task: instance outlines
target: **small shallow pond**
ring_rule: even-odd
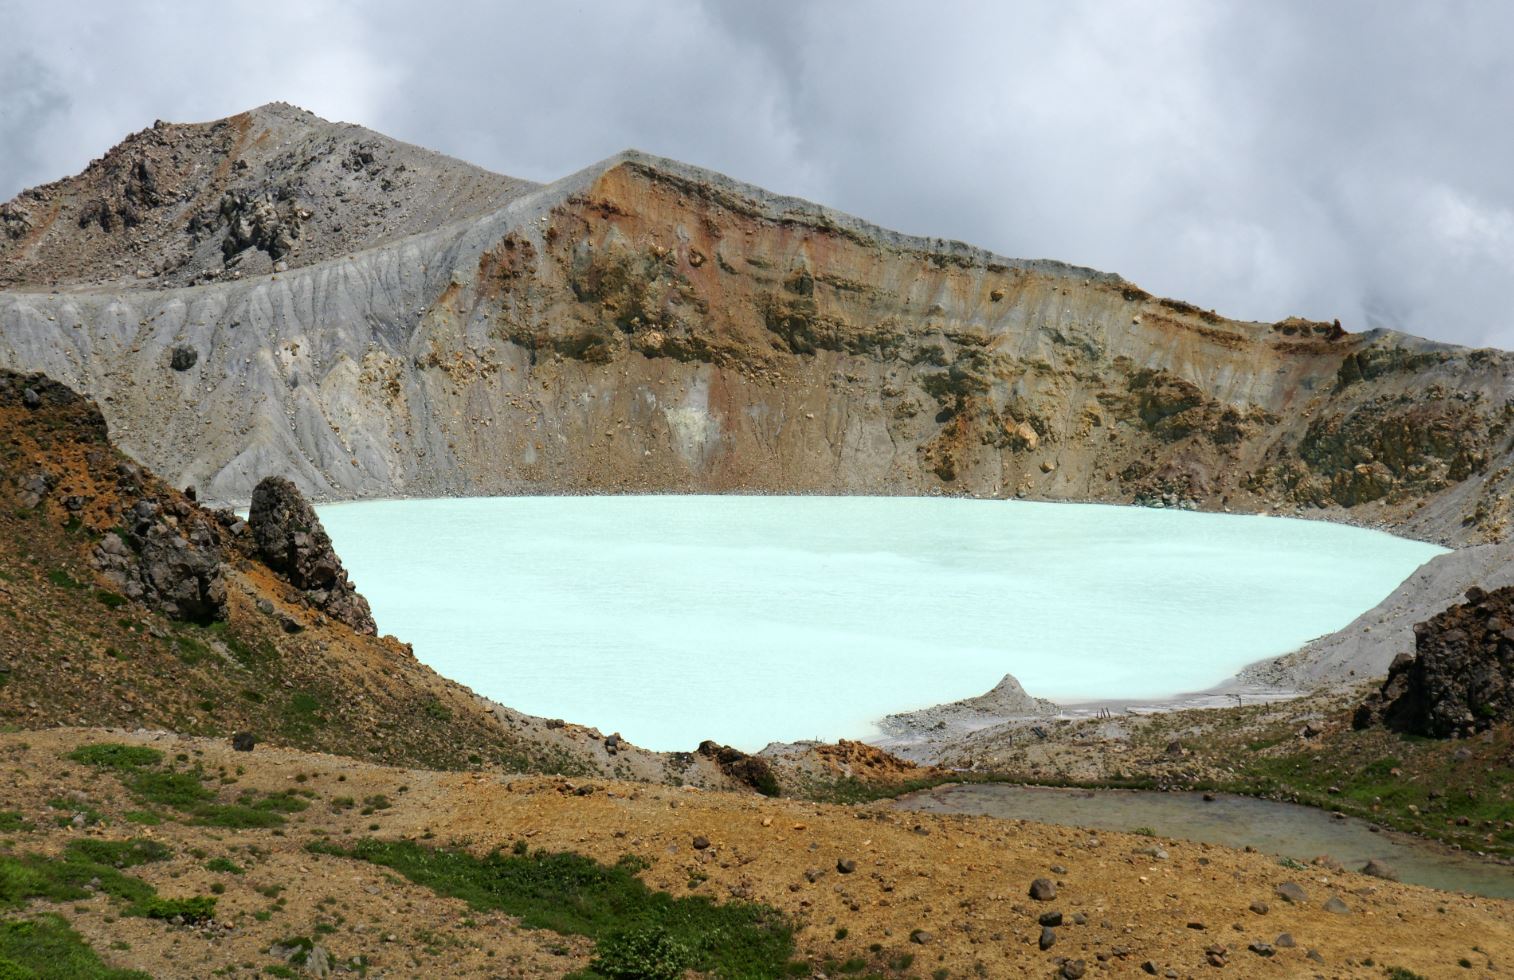
[[[1258,850],[1303,862],[1327,854],[1355,872],[1371,857],[1394,866],[1404,882],[1498,898],[1514,898],[1514,869],[1398,836],[1372,832],[1366,824],[1354,819],[1339,820],[1322,810],[1285,803],[1222,795],[1207,803],[1200,794],[1110,790],[1074,790],[994,784],[946,785],[898,799],[900,808],[925,812],[981,815],[1124,832],[1147,828],[1160,835],[1234,847],[1252,846]]]
[[[688,750],[707,737],[753,751],[773,740],[872,736],[880,716],[984,693],[1010,672],[1033,694],[1054,699],[1154,698],[1211,687],[1252,661],[1281,654],[1350,622],[1441,548],[1330,523],[1092,505],[895,497],[602,496],[399,500],[327,505],[319,513],[381,628],[412,643],[420,660],[489,697],[528,712],[591,724],[652,749]]]

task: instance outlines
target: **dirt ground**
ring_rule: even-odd
[[[214,924],[197,927],[115,916],[105,898],[55,907],[112,965],[146,970],[158,977],[252,976],[279,960],[267,950],[282,938],[316,933],[338,965],[365,956],[370,977],[559,976],[586,965],[592,952],[587,940],[519,928],[508,916],[473,912],[374,865],[305,851],[311,839],[402,838],[486,850],[525,839],[532,848],[575,851],[607,862],[632,853],[651,863],[641,876],[655,889],[766,902],[794,919],[799,952],[823,976],[825,961],[862,957],[872,964],[913,953],[912,965],[892,975],[971,977],[1059,976],[1063,959],[1083,960],[1090,975],[1141,975],[1148,962],[1159,976],[1191,977],[1212,972],[1209,951],[1223,946],[1222,968],[1243,976],[1381,977],[1389,965],[1430,976],[1493,976],[1514,958],[1514,903],[1456,895],[1320,868],[1289,870],[1265,855],[1191,843],[982,818],[940,817],[896,812],[886,803],[847,807],[622,782],[385,768],[344,758],[268,748],[237,754],[225,742],[142,732],[68,729],[0,735],[1,809],[18,811],[35,829],[5,834],[10,850],[56,853],[78,835],[154,837],[171,847],[173,859],[131,869],[171,898],[206,894],[214,883],[224,884]],[[156,826],[134,825],[124,814],[139,808],[114,777],[64,759],[79,744],[110,740],[148,744],[170,757],[182,753],[211,773],[225,770],[223,799],[243,790],[312,792],[311,807],[273,830],[217,830],[168,821]],[[1040,914],[1062,912],[1054,946],[1042,952]],[[370,813],[331,804],[342,797],[364,800],[383,795],[390,805]],[[1057,883],[1054,901],[1034,901],[1027,890],[1041,876]],[[73,807],[98,811],[101,822],[81,830],[66,818]],[[204,863],[221,856],[247,869],[241,876],[210,872]],[[1275,893],[1288,880],[1305,888],[1307,901],[1292,905]],[[1350,911],[1333,914],[1322,906],[1339,897]],[[1249,950],[1252,943],[1270,944],[1271,956]],[[696,835],[710,840],[707,850],[691,846]],[[1281,933],[1291,933],[1295,947],[1276,943]],[[856,862],[850,874],[837,869],[842,859]]]

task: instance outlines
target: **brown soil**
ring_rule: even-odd
[[[568,788],[562,779],[385,768],[336,757],[270,749],[235,754],[224,742],[167,735],[65,729],[0,735],[0,752],[12,778],[0,806],[21,811],[38,829],[14,835],[23,849],[52,853],[82,833],[116,838],[148,833],[175,849],[173,861],[134,868],[170,898],[204,893],[214,880],[225,884],[214,928],[176,927],[146,920],[112,919],[103,899],[57,908],[114,965],[140,967],[162,978],[201,977],[222,966],[247,977],[271,961],[265,950],[280,939],[341,922],[323,941],[339,960],[362,954],[389,976],[559,976],[588,962],[584,943],[516,928],[507,917],[475,914],[372,865],[307,853],[302,846],[314,838],[418,838],[480,851],[525,839],[534,848],[575,851],[609,862],[629,852],[649,860],[645,881],[678,894],[737,895],[777,907],[797,921],[800,954],[815,961],[914,953],[911,976],[1053,976],[1061,956],[1135,976],[1144,961],[1185,976],[1209,973],[1206,950],[1223,945],[1232,971],[1245,976],[1381,977],[1387,964],[1433,976],[1490,974],[1514,954],[1514,904],[1448,894],[1320,868],[1291,872],[1265,856],[1210,846],[983,818],[938,817],[897,812],[884,805],[842,807],[598,780]],[[133,806],[114,779],[61,758],[79,744],[108,739],[148,744],[168,754],[183,752],[212,773],[224,767],[236,790],[310,790],[316,799],[282,831],[207,831],[172,822],[141,829],[120,819]],[[57,827],[47,801],[72,793],[105,816],[105,823],[85,831]],[[369,816],[329,806],[332,797],[386,795],[393,805]],[[1038,914],[1059,910],[1067,919],[1050,951],[1038,951]],[[1264,959],[1246,947],[1290,932],[1299,945]],[[202,867],[208,857],[228,857],[249,869],[243,876],[213,875]],[[1038,876],[1059,882],[1056,901],[1033,902],[1026,891]],[[1310,900],[1293,906],[1274,894],[1285,880],[1302,884]],[[1343,899],[1351,912],[1333,915],[1320,907],[1331,896]],[[1138,852],[1155,842],[1171,855],[1166,861]],[[256,890],[281,885],[282,906]],[[857,862],[851,875],[835,870],[842,858]],[[708,850],[692,849],[694,836],[709,838]],[[916,929],[931,933],[926,943],[910,941]],[[1314,948],[1324,963],[1304,959]]]

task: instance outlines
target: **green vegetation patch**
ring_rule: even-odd
[[[152,898],[137,905],[131,912],[153,919],[170,920],[178,919],[185,923],[196,923],[213,920],[217,899],[211,896],[192,896],[186,898],[174,899]]]
[[[120,869],[166,860],[172,855],[170,849],[159,841],[143,838],[120,841],[91,838],[70,841],[65,853],[80,860],[90,861]]]
[[[597,947],[589,977],[665,979],[679,978],[689,969],[727,978],[779,977],[787,973],[793,952],[793,928],[777,910],[759,904],[735,902],[719,905],[702,896],[677,898],[665,892],[653,891],[635,875],[646,864],[631,856],[610,867],[574,853],[496,851],[480,858],[462,850],[428,847],[411,842],[364,839],[347,848],[320,842],[307,845],[311,851],[362,860],[388,867],[440,894],[461,899],[477,910],[498,910],[519,917],[525,926],[593,938]]]
[[[0,811],[0,832],[26,831],[33,829],[33,825],[27,821],[19,811]]]
[[[234,804],[217,803],[215,792],[203,785],[208,776],[198,769],[163,769],[164,754],[153,749],[116,743],[98,743],[80,747],[68,755],[69,759],[118,773],[123,785],[138,802],[180,811],[196,825],[227,828],[271,828],[285,824],[284,814],[303,811],[309,804],[290,792],[269,793],[260,797],[253,791],[245,791]]]
[[[156,766],[162,762],[163,756],[159,751],[148,747],[117,743],[96,743],[79,747],[67,755],[70,760],[92,766],[120,771],[132,771],[149,766]]]
[[[0,908],[19,908],[35,898],[55,902],[80,901],[102,893],[127,904],[123,914],[161,919],[181,918],[186,922],[200,922],[214,917],[215,898],[198,896],[179,899],[161,899],[151,884],[123,873],[122,869],[167,859],[171,852],[159,842],[145,839],[118,841],[83,839],[70,842],[60,857],[0,853]],[[0,980],[8,980],[2,971]]]
[[[1266,753],[1247,753],[1234,760],[1232,781],[1215,787],[1254,795],[1295,800],[1300,803],[1342,812],[1396,829],[1424,835],[1471,850],[1506,856],[1514,855],[1514,756],[1510,756],[1511,733],[1507,728],[1495,730],[1491,739],[1437,741],[1378,730],[1334,732],[1319,741],[1301,743],[1295,738]]]
[[[0,980],[152,980],[148,974],[137,971],[111,969],[103,964],[93,949],[57,915],[43,915],[34,919],[20,920],[0,920]]]
[[[72,589],[78,589],[83,588],[83,585],[72,577],[68,572],[62,569],[55,569],[47,572],[47,578],[50,583],[61,588]]]
[[[18,909],[34,898],[44,898],[48,901],[74,901],[100,893],[134,904],[154,896],[153,886],[120,871],[115,864],[96,857],[132,857],[134,864],[160,859],[146,846],[155,844],[150,841],[73,841],[60,857],[45,857],[40,854],[0,854],[0,907]],[[117,847],[89,847],[89,845],[117,845]]]

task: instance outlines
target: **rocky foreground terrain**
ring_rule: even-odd
[[[66,729],[0,737],[0,759],[16,777],[5,797],[15,852],[82,859],[92,842],[150,841],[154,858],[124,869],[176,905],[181,922],[125,913],[109,883],[79,897],[34,902],[31,914],[58,913],[110,963],[163,978],[311,974],[323,969],[379,976],[560,976],[590,967],[607,942],[567,928],[528,928],[506,908],[518,895],[485,887],[450,895],[462,883],[439,864],[412,876],[371,860],[385,855],[363,842],[381,840],[416,848],[577,853],[611,866],[629,855],[645,885],[673,897],[768,907],[786,923],[780,962],[793,976],[956,977],[1198,976],[1221,970],[1240,976],[1383,977],[1391,967],[1431,976],[1501,976],[1514,952],[1514,904],[1441,893],[1329,868],[1289,869],[1267,856],[1190,843],[997,820],[907,813],[887,805],[835,806],[625,782],[389,768],[334,756],[264,748],[238,754],[224,742],[167,735]],[[139,771],[180,773],[221,800],[280,801],[278,825],[216,830],[194,813],[153,801]],[[101,745],[149,748],[147,761],[123,764],[120,750],[98,763]],[[183,901],[215,899],[208,915],[185,917]],[[579,902],[592,902],[593,886],[579,884]]]

